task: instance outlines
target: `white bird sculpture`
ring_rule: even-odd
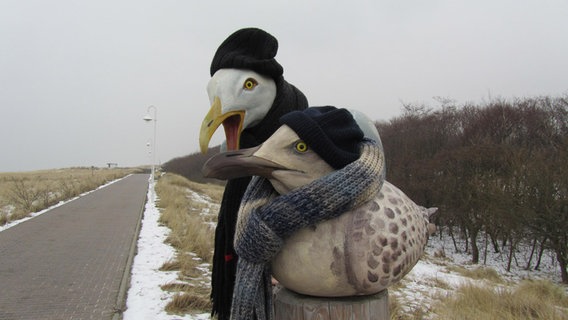
[[[201,153],[206,153],[212,136],[220,125],[224,126],[226,139],[221,149],[236,150],[256,146],[265,141],[280,126],[278,119],[289,111],[307,109],[308,103],[303,93],[284,79],[282,66],[275,59],[278,48],[278,40],[265,31],[257,28],[245,28],[236,31],[224,40],[218,48],[212,60],[210,70],[211,78],[207,87],[211,108],[203,121],[199,135]],[[215,249],[214,253],[211,291],[212,305],[212,314],[223,320],[229,319],[237,261],[237,256],[232,245],[237,214],[243,193],[250,181],[250,176],[228,181],[223,196],[219,213],[218,223],[215,232]]]
[[[380,192],[359,207],[333,219],[321,222],[312,227],[301,229],[285,240],[284,246],[272,261],[273,276],[285,287],[302,294],[325,297],[334,297],[373,294],[383,290],[395,283],[408,273],[421,257],[429,235],[429,217],[435,210],[419,206],[393,185],[385,181]],[[268,179],[278,193],[285,194],[332,172],[333,168],[308,146],[307,152],[295,152],[295,147],[301,139],[288,125],[282,125],[267,141],[258,147],[220,154],[210,159],[205,165],[203,171],[205,176],[223,179],[229,179],[242,176],[257,175]],[[364,117],[358,119],[358,123],[367,122]]]
[[[202,122],[199,141],[202,153],[206,153],[209,142],[216,129],[222,124],[225,131],[227,150],[238,150],[240,145],[240,135],[245,128],[254,127],[264,118],[272,106],[277,93],[275,81],[271,77],[264,76],[251,70],[233,69],[219,69],[212,77],[207,86],[207,92],[212,106]]]

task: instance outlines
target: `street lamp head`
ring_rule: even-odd
[[[143,120],[148,122],[153,120],[153,118],[148,114],[146,114],[143,118]]]

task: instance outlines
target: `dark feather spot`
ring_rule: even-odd
[[[390,198],[388,199],[391,204],[396,205],[398,204],[398,199],[392,197],[388,197]]]
[[[382,253],[383,249],[382,247],[378,246],[374,243],[373,242],[372,248],[373,246],[372,251],[372,253],[377,256],[378,256]]]
[[[389,226],[389,231],[394,234],[398,234],[399,228],[397,224],[395,223],[390,223]]]
[[[396,277],[397,276],[401,273],[401,265],[397,265],[394,269],[393,271],[393,275]]]
[[[335,275],[338,276],[342,274],[342,256],[340,251],[338,247],[334,247],[333,252],[333,257],[334,259],[331,264],[330,267],[331,272]]]
[[[384,251],[386,252],[383,252],[381,259],[383,263],[388,265],[391,261],[391,255],[389,251]]]
[[[378,279],[378,275],[374,274],[369,271],[368,272],[367,277],[369,281],[375,283],[373,282],[377,282],[379,278]]]
[[[380,210],[380,206],[376,201],[372,201],[372,202],[369,208],[370,211],[375,212],[379,210]]]
[[[370,268],[374,269],[379,265],[379,261],[375,260],[373,256],[371,255],[369,255],[367,260],[367,264]]]
[[[396,261],[400,256],[402,254],[401,250],[396,250],[396,252],[395,250],[391,256],[392,261]]]
[[[398,248],[398,243],[397,239],[393,238],[392,240],[391,238],[390,247],[394,250]]]

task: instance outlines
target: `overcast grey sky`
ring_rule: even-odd
[[[197,151],[199,126],[210,105],[205,88],[210,77],[209,66],[215,50],[228,35],[243,27],[259,27],[274,35],[281,45],[276,59],[283,65],[285,78],[303,91],[312,105],[330,105],[359,109],[375,120],[388,120],[400,114],[402,103],[418,103],[436,106],[435,96],[450,98],[460,102],[480,102],[497,97],[508,99],[544,95],[558,96],[568,94],[568,0],[386,1],[315,1],[297,0],[275,1],[180,1],[166,0],[88,1],[0,0],[0,91],[1,125],[0,172],[83,166],[104,166],[108,161],[127,166],[151,163],[147,144],[152,138],[152,125],[141,120],[150,104],[158,108],[157,159],[162,162]],[[220,129],[213,142],[220,143],[222,135]]]

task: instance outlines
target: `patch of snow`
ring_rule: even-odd
[[[203,216],[208,215],[215,214],[218,212],[220,205],[218,204],[213,203],[212,199],[207,195],[204,195],[196,192],[190,189],[187,189],[187,192],[188,196],[192,201],[192,202],[204,204],[208,205],[199,213]]]
[[[6,205],[1,208],[0,209],[0,216],[5,216],[9,218],[12,214],[16,208],[14,205]]]
[[[438,236],[430,237],[425,251],[433,257],[435,252],[442,250],[451,264],[458,265],[465,268],[474,269],[481,267],[489,267],[497,271],[499,275],[511,281],[517,282],[523,279],[547,279],[556,283],[561,283],[559,266],[554,253],[550,250],[545,250],[542,259],[539,270],[534,270],[537,252],[535,252],[531,266],[532,270],[525,270],[529,258],[531,248],[529,244],[522,242],[517,245],[517,249],[514,252],[514,257],[509,273],[507,269],[509,253],[509,248],[500,248],[500,252],[495,253],[490,245],[487,251],[487,256],[484,264],[485,251],[482,237],[478,238],[479,254],[479,264],[471,264],[472,255],[464,251],[465,245],[465,240],[458,238],[456,240],[460,252],[456,252],[449,235],[445,234],[442,240]]]
[[[196,202],[207,204],[209,204],[212,202],[210,197],[209,196],[200,194],[190,189],[187,189],[187,192],[192,200]]]
[[[484,253],[480,247],[480,264],[471,264],[471,255],[463,251],[465,245],[463,240],[457,239],[458,249],[463,250],[457,253],[448,234],[442,239],[437,236],[431,237],[426,247],[425,254],[408,274],[401,280],[400,285],[389,288],[389,295],[395,297],[405,312],[411,313],[415,310],[423,310],[423,319],[430,319],[436,316],[431,311],[434,304],[441,299],[452,295],[453,291],[465,284],[472,283],[477,285],[506,286],[513,285],[524,279],[547,279],[559,284],[560,278],[558,267],[552,252],[548,251],[543,255],[540,270],[524,270],[531,249],[521,245],[515,253],[516,259],[512,264],[510,273],[506,271],[508,252],[505,248],[499,253],[494,253],[491,249],[487,250],[487,263],[483,264]],[[507,283],[501,284],[492,283],[485,279],[478,280],[463,276],[455,272],[448,270],[448,266],[457,266],[471,270],[479,268],[488,267],[495,270]],[[436,253],[444,252],[444,257],[437,258]]]
[[[171,229],[159,224],[160,211],[155,205],[157,198],[153,183],[150,183],[147,202],[145,208],[137,246],[137,253],[133,261],[130,283],[130,287],[127,294],[126,310],[123,314],[123,320],[137,320],[141,319],[154,320],[175,320],[179,319],[194,320],[205,320],[210,319],[209,314],[189,315],[180,316],[167,314],[164,309],[174,294],[161,289],[161,285],[175,282],[178,276],[176,271],[159,271],[163,263],[172,260],[175,256],[175,249],[164,242],[169,234]]]

